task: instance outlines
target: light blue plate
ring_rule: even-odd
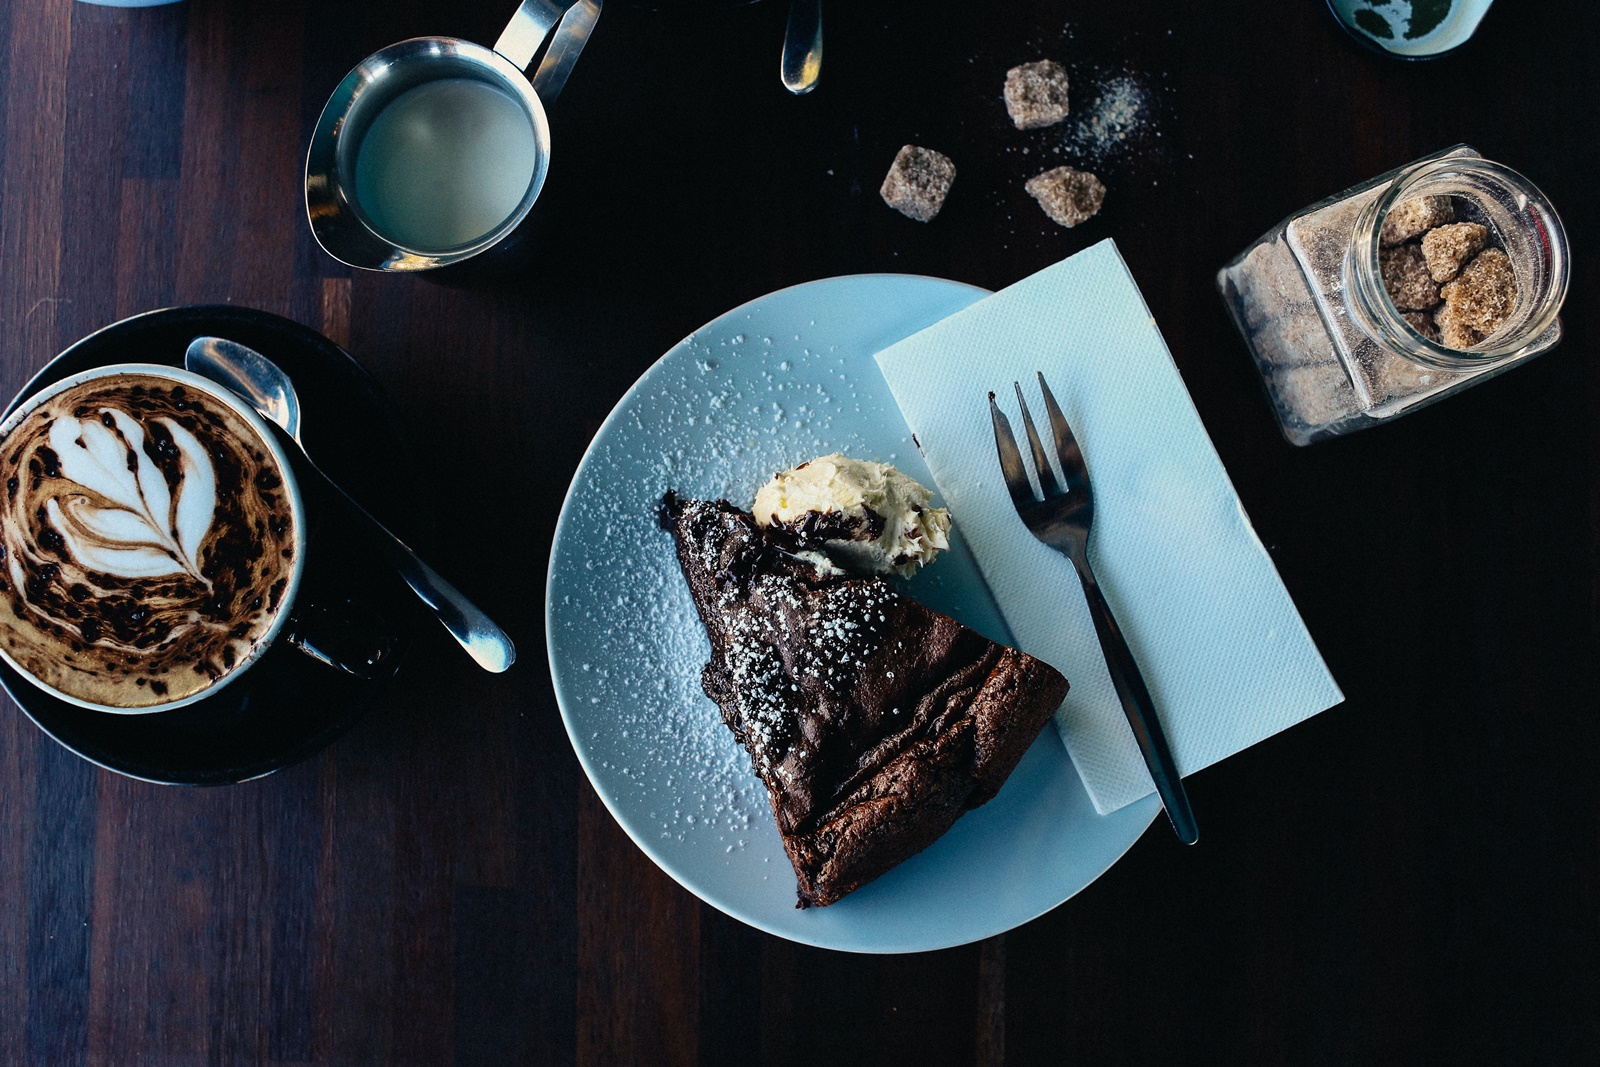
[[[745,507],[772,473],[831,451],[892,463],[927,485],[933,481],[872,358],[874,353],[987,295],[983,290],[945,280],[903,275],[863,275],[822,280],[785,289],[735,309],[691,335],[665,355],[621,399],[592,442],[569,489],[554,539],[547,588],[548,649],[555,691],[575,750],[595,789],[626,832],[664,870],[703,901],[761,930],[805,944],[861,952],[910,952],[958,945],[1003,932],[1059,905],[1105,871],[1132,845],[1161,809],[1154,795],[1109,816],[1097,816],[1054,729],[1047,727],[994,801],[966,815],[932,847],[831,907],[797,911],[795,881],[762,787],[699,682],[710,649],[656,508],[667,489],[695,499],[724,497]],[[958,530],[953,550],[905,586],[910,595],[998,640],[1010,638]]]

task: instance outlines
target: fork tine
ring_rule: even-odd
[[[1055,476],[1018,383],[1014,382],[1014,387],[1021,410],[1021,417],[1023,422],[1038,476],[1042,494],[1046,498],[1056,495],[1059,491]]]
[[[1041,372],[1035,372],[1041,390],[1049,419],[1056,449],[1067,491],[1071,492],[1087,481],[1086,465],[1083,460],[1080,447],[1056,400],[1048,386]]]
[[[988,395],[992,423],[1003,476],[1014,505],[1019,511],[1036,503],[1030,482],[1008,420],[995,402],[995,394],[991,391]]]

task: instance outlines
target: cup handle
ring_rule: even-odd
[[[282,640],[312,659],[350,675],[369,681],[381,680],[393,676],[398,665],[394,659],[395,639],[386,633],[371,611],[348,599],[334,606],[308,605],[304,608],[296,607],[286,625]]]
[[[527,70],[542,46],[549,45],[532,78],[532,85],[542,102],[548,104],[558,95],[599,16],[602,0],[524,0],[494,46],[493,50],[523,70]]]

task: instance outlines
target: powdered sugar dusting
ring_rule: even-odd
[[[883,626],[898,594],[882,580],[837,583],[813,592],[806,583],[827,573],[797,556],[788,567],[766,572],[753,568],[763,546],[752,525],[735,527],[741,533],[731,536],[728,514],[712,501],[685,500],[676,519],[680,547],[698,581],[715,580],[717,608],[711,624],[724,655],[707,676],[725,704],[732,695],[737,701],[734,724],[758,772],[771,784],[786,779],[810,758],[800,719],[814,708],[819,693],[850,692],[861,680],[860,670],[883,645]]]
[[[552,554],[548,615],[551,669],[570,735],[596,789],[631,836],[691,889],[712,900],[759,891],[779,914],[793,909],[793,880],[764,877],[788,865],[764,789],[747,756],[700,685],[711,648],[676,560],[672,535],[659,527],[657,512],[663,493],[749,506],[757,489],[779,471],[833,450],[894,464],[926,485],[933,481],[872,358],[873,352],[963,306],[978,294],[965,286],[914,278],[881,278],[836,279],[778,293],[730,314],[689,336],[644,376],[603,426],[573,483]],[[964,602],[976,602],[979,614],[993,612],[971,558],[960,547],[910,586],[919,600],[962,617]]]
[[[700,673],[709,656],[709,644],[673,554],[671,535],[659,527],[656,508],[666,490],[705,500],[724,498],[747,508],[759,486],[778,471],[834,449],[865,454],[865,442],[843,427],[866,419],[904,421],[872,397],[865,405],[843,357],[825,345],[813,350],[801,335],[788,343],[738,332],[723,336],[691,335],[647,378],[647,388],[613,417],[624,421],[626,447],[607,439],[590,456],[586,482],[605,491],[574,493],[567,518],[594,534],[577,544],[571,561],[593,580],[573,583],[552,604],[551,623],[557,639],[602,643],[564,684],[577,705],[605,711],[586,727],[594,764],[616,788],[630,792],[629,807],[645,803],[658,837],[683,841],[688,833],[716,833],[727,851],[746,846],[755,821],[764,832],[770,821],[766,796],[746,757],[701,688]]]

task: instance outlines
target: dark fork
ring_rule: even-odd
[[[1017,382],[1014,386],[1043,498],[1037,499],[1008,420],[989,392],[989,405],[1001,467],[1012,501],[1024,524],[1035,537],[1071,560],[1081,582],[1112,681],[1177,838],[1187,845],[1198,840],[1198,827],[1152,700],[1128,646],[1089,566],[1088,542],[1093,513],[1093,499],[1087,468],[1080,448],[1042,374],[1038,375],[1063,481],[1058,483]]]

